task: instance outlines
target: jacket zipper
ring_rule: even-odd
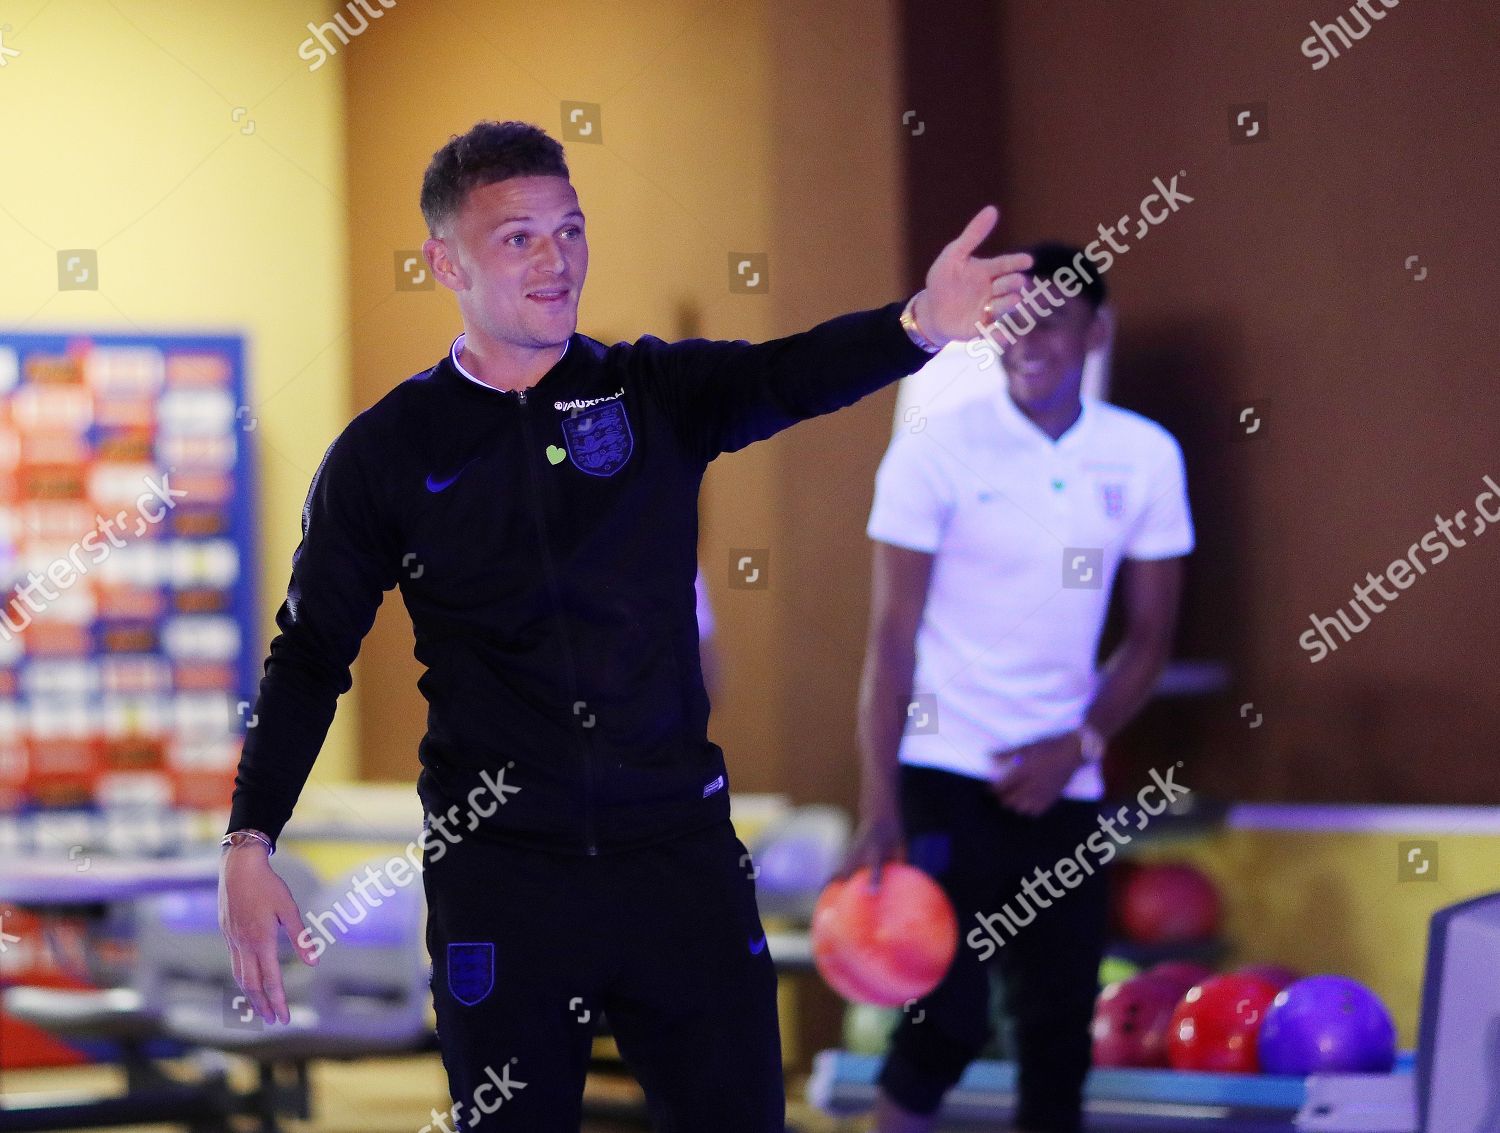
[[[542,498],[532,451],[533,438],[529,422],[528,404],[525,390],[516,390],[525,440],[523,459],[526,465],[540,538],[544,571],[557,615],[564,654],[570,701],[575,706],[582,703],[578,696],[577,670],[562,618],[562,604],[552,559]],[[593,799],[594,794],[592,744],[588,735],[580,736],[584,767],[584,819],[586,852],[590,857],[598,854],[594,824]]]

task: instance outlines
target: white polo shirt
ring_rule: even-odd
[[[1151,560],[1186,555],[1194,546],[1181,451],[1175,439],[1155,422],[1106,402],[1085,399],[1080,418],[1055,442],[1012,403],[1002,371],[995,371],[996,392],[927,418],[907,413],[880,466],[867,534],[874,539],[936,556],[916,644],[915,713],[901,741],[900,762],[993,779],[992,753],[1078,727],[1095,694],[1098,643],[1120,558]],[[1098,799],[1104,787],[1097,767],[1087,765],[1074,774],[1062,793],[1069,798]]]

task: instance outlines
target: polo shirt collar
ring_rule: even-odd
[[[503,392],[479,379],[464,367],[459,359],[466,336],[464,333],[460,333],[453,342],[450,348],[450,358],[455,369],[465,378],[474,383],[492,391]],[[566,356],[571,343],[571,337],[565,342],[563,353],[559,356],[558,363]]]
[[[1091,407],[1092,399],[1085,397],[1081,398],[1081,412],[1068,430],[1055,440],[1032,421],[1015,403],[1010,393],[1008,376],[1002,370],[998,387],[989,400],[1004,428],[1012,434],[1046,446],[1051,449],[1062,449],[1071,448],[1081,443],[1090,429],[1095,413]]]

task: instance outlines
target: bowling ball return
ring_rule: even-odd
[[[1147,1069],[1094,1069],[1085,1085],[1085,1128],[1091,1131],[1170,1133],[1194,1130],[1216,1133],[1282,1133],[1293,1130],[1323,1133],[1412,1133],[1417,1127],[1413,1057],[1403,1054],[1391,1075],[1314,1075],[1310,1077],[1193,1072]],[[1017,1064],[1007,1061],[973,1062],[958,1086],[949,1093],[941,1113],[941,1128],[1002,1128],[1014,1116]],[[807,1101],[829,1115],[852,1118],[869,1112],[874,1106],[881,1057],[831,1050],[818,1053],[807,1088]]]

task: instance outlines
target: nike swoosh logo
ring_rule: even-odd
[[[438,493],[444,490],[455,482],[472,461],[471,459],[449,478],[442,480],[436,479],[432,473],[428,475],[426,481],[426,489],[432,493]]]
[[[759,955],[765,950],[767,942],[766,936],[763,933],[758,940],[753,940],[749,942],[749,950],[752,955]]]

